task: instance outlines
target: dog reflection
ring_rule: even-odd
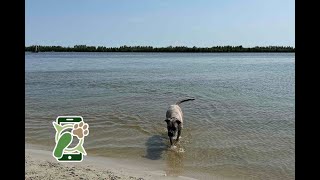
[[[184,153],[178,151],[179,149],[179,147],[177,147],[177,150],[168,150],[166,154],[165,161],[166,159],[166,168],[165,170],[167,175],[170,176],[178,176],[182,174],[183,173],[184,163],[183,164],[184,157]]]

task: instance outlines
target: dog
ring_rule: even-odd
[[[183,126],[183,114],[181,109],[179,105],[184,102],[188,101],[195,100],[194,98],[189,98],[176,102],[174,105],[170,105],[166,113],[166,117],[165,121],[167,124],[167,130],[171,146],[173,145],[173,138],[176,134],[176,132],[178,132],[176,142],[178,142],[180,137]]]

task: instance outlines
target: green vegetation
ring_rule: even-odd
[[[39,52],[96,52],[189,52],[193,53],[210,52],[208,53],[215,52],[213,53],[220,52],[295,52],[295,48],[288,46],[281,46],[251,47],[246,48],[241,46],[225,46],[203,47],[194,47],[178,46],[172,47],[174,46],[163,47],[141,46],[129,46],[111,47],[97,46],[76,45],[73,47],[51,46],[37,46]],[[29,46],[25,47],[25,51],[29,51],[33,52],[36,51],[36,46]]]

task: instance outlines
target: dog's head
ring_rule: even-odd
[[[181,123],[181,121],[176,118],[166,118],[165,120],[167,124],[168,135],[170,138],[174,137],[178,129],[178,127]]]

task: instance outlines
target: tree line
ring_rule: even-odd
[[[93,46],[81,45],[76,45],[72,47],[54,46],[45,46],[33,45],[31,46],[26,46],[25,51],[33,52],[37,50],[37,51],[42,52],[210,52],[267,52],[295,52],[295,48],[288,46],[272,46],[258,47],[260,46],[253,47],[231,46],[224,46],[202,47],[198,47],[194,46],[192,47],[182,46],[178,46],[172,47],[174,46],[163,47],[141,46],[126,46],[126,45],[118,47]]]

